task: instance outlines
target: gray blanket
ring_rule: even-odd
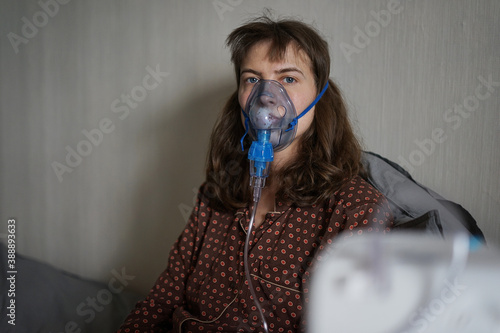
[[[139,298],[138,296],[124,290],[123,285],[127,283],[125,272],[118,269],[112,271],[110,281],[104,284],[80,278],[37,261],[17,255],[15,268],[17,273],[9,274],[7,264],[7,246],[0,242],[0,279],[1,297],[0,301],[2,309],[0,325],[0,332],[5,333],[11,332],[24,333],[60,333],[64,332],[79,333],[89,332],[96,333],[114,332],[119,326]],[[8,316],[12,311],[8,309],[13,298],[15,302],[15,322],[12,315]],[[13,275],[14,279],[7,279]]]

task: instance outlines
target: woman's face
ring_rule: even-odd
[[[313,102],[317,95],[316,84],[311,68],[311,63],[307,55],[302,51],[296,51],[292,44],[288,47],[285,55],[282,61],[273,62],[268,58],[270,42],[260,42],[253,46],[249,51],[243,60],[240,72],[240,79],[238,95],[240,106],[244,109],[248,98],[256,82],[261,79],[277,81],[283,85],[294,105],[298,115]],[[300,137],[309,127],[314,117],[314,111],[314,107],[298,120],[296,138]]]

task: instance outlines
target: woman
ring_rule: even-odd
[[[118,332],[211,332],[264,331],[266,326],[270,332],[295,332],[305,329],[304,307],[307,302],[307,283],[311,273],[313,258],[340,233],[346,237],[373,231],[387,232],[392,224],[392,216],[386,199],[359,176],[361,148],[353,133],[341,95],[336,85],[329,79],[330,61],[327,43],[309,25],[293,20],[273,21],[265,16],[237,28],[228,36],[227,43],[231,50],[238,88],[229,99],[213,130],[207,162],[206,182],[201,186],[195,207],[185,229],[171,250],[168,265],[145,300],[138,303]],[[249,224],[252,198],[247,152],[250,142],[245,133],[249,126],[245,110],[249,97],[259,82],[269,82],[283,88],[299,114],[295,136],[284,149],[275,152],[269,176],[258,206],[249,245],[249,270],[258,304],[254,302],[244,268],[244,243]],[[261,320],[261,312],[267,324]],[[241,149],[240,139],[245,149]]]

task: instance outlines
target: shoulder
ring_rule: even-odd
[[[195,211],[202,210],[206,212],[211,212],[212,210],[212,200],[215,196],[215,189],[209,184],[205,182],[203,182],[198,189],[198,191],[196,195],[196,203],[194,209]]]
[[[378,231],[387,232],[392,228],[393,220],[393,215],[389,203],[383,194],[370,184],[359,176],[356,176],[348,181],[338,190],[330,201],[330,207],[329,208],[332,213],[332,219],[342,219],[346,223],[340,227],[348,232],[345,236],[350,236],[354,234],[356,229],[358,234],[362,234],[361,227],[367,231]]]
[[[219,206],[221,205],[214,205],[214,200],[217,196],[216,189],[208,183],[202,183],[197,192],[195,205],[193,209],[193,213],[195,217],[195,220],[201,219],[206,221],[212,217],[219,219],[222,217],[227,218],[228,216],[233,217],[237,210],[230,210]]]
[[[360,176],[356,176],[345,182],[337,191],[336,191],[331,199],[331,203],[336,203],[348,207],[354,207],[370,203],[374,203],[385,204],[387,201],[383,194],[362,178]]]

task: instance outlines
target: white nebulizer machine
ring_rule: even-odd
[[[323,254],[313,275],[310,290],[310,301],[307,311],[308,332],[375,333],[500,333],[500,251],[494,247],[478,246],[466,234],[457,234],[446,239],[419,233],[395,233],[391,235],[371,235],[338,241]]]
[[[244,250],[244,262],[246,278],[252,295],[259,312],[265,333],[268,332],[268,326],[260,304],[253,288],[248,261],[249,244],[257,208],[266,179],[269,175],[270,165],[274,158],[274,153],[284,149],[292,142],[296,135],[298,119],[304,115],[317,103],[328,87],[328,82],[314,101],[303,111],[297,116],[295,108],[284,87],[279,82],[272,80],[259,80],[254,86],[248,98],[245,109],[241,111],[245,118],[245,134],[241,139],[242,151],[245,136],[249,132],[253,141],[248,153],[248,157],[250,164],[250,185],[253,189],[253,207],[251,213]]]

